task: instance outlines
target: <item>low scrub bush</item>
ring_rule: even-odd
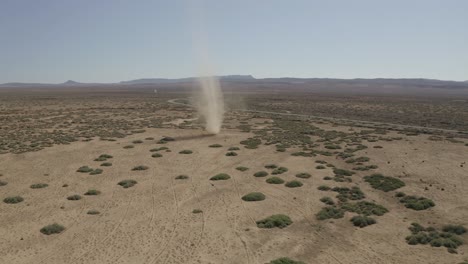
[[[334,205],[335,203],[331,197],[323,197],[319,200],[322,202],[328,205]]]
[[[285,181],[282,179],[278,177],[274,176],[275,177],[270,177],[266,179],[266,182],[270,184],[283,184]]]
[[[467,230],[464,226],[458,225],[445,225],[442,229],[442,231],[455,234],[457,235],[461,235],[467,232]]]
[[[399,200],[399,201],[405,205],[405,207],[415,210],[425,210],[431,207],[435,207],[435,203],[431,200],[427,198],[423,197],[413,196],[405,196]]]
[[[0,180],[0,186],[4,186],[8,184],[6,181],[4,181]]]
[[[186,175],[179,175],[175,177],[176,180],[180,180],[187,179],[190,177]]]
[[[405,186],[405,183],[399,179],[393,177],[387,176],[385,176],[381,174],[372,174],[372,175],[364,177],[365,181],[367,182],[375,189],[381,190],[385,192],[392,191],[402,187]]]
[[[218,174],[210,178],[210,180],[215,181],[222,180],[226,180],[230,179],[230,175],[229,175],[225,173],[221,173],[219,174]]]
[[[330,207],[325,207],[320,210],[316,215],[317,220],[335,219],[343,218],[344,216],[344,210],[341,210],[343,209],[332,206],[328,206]]]
[[[285,257],[281,257],[283,258],[280,258],[270,261],[269,264],[305,264],[304,262],[300,261],[293,260],[289,258]]]
[[[249,169],[248,167],[240,166],[235,168],[237,169],[235,170],[243,171],[241,172],[246,171]]]
[[[93,189],[88,190],[85,194],[84,192],[84,195],[99,195],[101,192],[97,190]]]
[[[247,194],[242,197],[242,200],[247,201],[261,201],[266,199],[264,198],[266,198],[264,194],[259,192],[253,192],[248,194]]]
[[[42,228],[40,230],[41,233],[47,235],[58,234],[64,231],[66,229],[63,226],[56,223],[53,224],[45,226]]]
[[[264,166],[266,169],[276,169],[278,166],[274,164],[268,164]]]
[[[20,196],[10,196],[12,197],[7,197],[3,199],[4,203],[10,204],[14,204],[19,203],[23,201],[25,201],[23,200],[25,199]]]
[[[227,149],[229,150],[227,151],[237,151],[241,149],[238,147],[231,147]]]
[[[124,180],[119,182],[118,185],[122,186],[124,188],[129,188],[135,185],[136,183],[137,185],[137,181],[129,179],[128,180]]]
[[[355,172],[343,169],[335,168],[334,167],[333,171],[335,175],[346,176],[353,176],[351,175],[355,174]]]
[[[361,202],[353,203],[346,203],[342,205],[342,209],[346,211],[353,212],[361,215],[368,216],[372,215],[381,216],[388,212],[388,209],[387,209],[381,205],[376,204],[372,202],[364,201],[359,201]]]
[[[273,175],[276,175],[284,173],[288,171],[289,170],[285,167],[279,167],[275,169],[272,172]]]
[[[138,165],[140,166],[136,166],[132,168],[132,171],[140,171],[149,169],[149,167],[142,165]]]
[[[350,221],[354,224],[352,225],[362,228],[376,223],[376,220],[370,217],[366,216],[359,215],[357,216],[352,217]]]
[[[74,195],[68,196],[67,199],[68,200],[74,201],[79,200],[82,198],[80,195],[76,194]]]
[[[42,183],[37,183],[39,184],[34,184],[29,187],[32,189],[38,189],[48,187],[48,184]]]
[[[284,228],[292,224],[292,221],[289,216],[282,214],[276,214],[256,222],[258,227],[261,228],[273,228],[277,227],[280,228]]]
[[[330,187],[326,185],[322,185],[317,188],[317,189],[321,191],[327,191],[331,190],[331,187]]]
[[[96,169],[95,169],[89,173],[91,175],[95,175],[102,174],[103,170],[98,168]]]
[[[97,210],[91,209],[93,210],[90,210],[86,213],[90,215],[96,215],[101,213]]]
[[[299,181],[295,180],[291,181],[287,182],[286,181],[285,186],[291,188],[295,188],[303,186],[303,183]]]
[[[153,153],[151,156],[151,157],[155,158],[159,158],[164,156],[163,155],[159,153]]]
[[[234,152],[230,151],[232,152],[228,152],[224,155],[227,156],[235,156],[239,155],[235,152]]]
[[[268,172],[264,171],[259,171],[255,173],[254,172],[253,176],[258,177],[264,177],[268,176]]]
[[[180,154],[191,154],[194,152],[191,150],[183,150],[178,153]]]
[[[353,186],[355,187],[350,188],[344,187],[334,187],[332,190],[332,191],[340,193],[337,195],[337,197],[341,202],[345,202],[349,199],[350,200],[357,200],[364,199],[365,197],[364,193],[361,191],[359,187]]]
[[[108,167],[113,165],[111,164],[113,163],[106,162],[104,164],[103,162],[100,166]]]
[[[78,168],[77,172],[84,173],[89,173],[93,171],[93,169],[87,166],[83,166],[79,168]]]
[[[219,148],[224,147],[220,144],[213,144],[208,146],[211,148]]]
[[[311,174],[307,173],[299,173],[295,175],[296,177],[300,178],[307,179],[311,177]]]

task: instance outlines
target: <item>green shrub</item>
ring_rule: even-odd
[[[326,176],[322,179],[325,180],[332,180],[333,178],[329,176]]]
[[[226,180],[230,179],[230,175],[229,175],[225,173],[221,173],[219,174],[218,174],[210,178],[210,180],[214,181],[221,180]]]
[[[332,198],[328,197],[323,197],[319,200],[322,202],[328,205],[334,205],[335,203]]]
[[[84,195],[99,195],[101,192],[97,190],[93,189],[88,190],[85,194],[84,192]]]
[[[132,171],[140,171],[149,169],[149,167],[142,165],[138,165],[140,166],[136,166],[132,168]]]
[[[385,192],[392,191],[402,187],[405,186],[405,183],[399,179],[393,177],[387,176],[385,176],[381,174],[372,174],[372,175],[364,177],[365,181],[367,182],[375,189],[381,190]]]
[[[25,200],[20,196],[13,196],[11,197],[7,197],[3,200],[4,202],[5,203],[10,204],[14,204],[19,203]]]
[[[37,183],[39,184],[34,184],[29,187],[33,189],[38,189],[48,187],[48,184],[42,183]]]
[[[141,140],[135,140],[131,142],[134,144],[140,144],[144,142]]]
[[[127,145],[122,148],[126,149],[130,149],[135,147],[132,145]]]
[[[311,174],[307,173],[299,173],[295,175],[296,177],[300,178],[307,179],[311,177]]]
[[[177,180],[187,179],[190,177],[186,175],[179,175],[174,178]]]
[[[101,213],[97,210],[91,209],[93,210],[90,210],[86,213],[90,215],[96,215]]]
[[[124,188],[129,188],[135,185],[136,183],[137,185],[137,181],[128,179],[129,180],[124,180],[119,182],[118,185],[122,186]]]
[[[98,168],[96,169],[95,169],[89,173],[91,175],[95,175],[100,174],[104,171],[103,170]]]
[[[77,171],[77,172],[84,173],[88,173],[93,171],[93,169],[87,166],[84,166],[80,167]]]
[[[346,176],[351,176],[356,173],[348,170],[335,168],[334,167],[333,171],[335,175]]]
[[[276,214],[256,222],[258,228],[273,228],[277,227],[280,228],[284,228],[292,224],[292,221],[289,216],[281,214]]]
[[[429,208],[435,206],[435,203],[431,200],[427,198],[423,197],[413,196],[405,196],[399,200],[399,201],[405,205],[405,207],[415,210],[424,210]]]
[[[7,182],[0,180],[0,186],[4,186],[8,184]]]
[[[362,228],[376,223],[376,220],[372,218],[367,216],[363,216],[359,215],[360,216],[356,216],[352,217],[350,221],[354,224],[352,225]]]
[[[57,234],[58,234],[65,230],[65,228],[63,226],[56,223],[53,224],[45,226],[42,228],[40,230],[41,233],[46,235]]]
[[[237,151],[241,149],[238,147],[231,147],[227,149],[229,150],[227,151]]]
[[[235,170],[243,171],[241,172],[246,171],[249,169],[248,167],[240,166],[235,168],[237,169]]]
[[[79,200],[82,198],[80,195],[76,194],[74,195],[68,196],[67,199],[68,200],[74,201]]]
[[[395,195],[395,196],[400,198],[405,196],[407,195],[403,192],[397,192]]]
[[[319,165],[314,168],[318,169],[326,169],[326,167],[322,165]]]
[[[272,171],[273,176],[274,175],[281,174],[287,172],[288,170],[288,169],[284,167],[280,167],[275,169]]]
[[[246,140],[244,140],[240,142],[240,144],[244,145],[245,148],[250,149],[255,149],[261,144],[261,140],[257,138],[249,138]]]
[[[388,212],[388,209],[380,205],[376,204],[372,202],[364,201],[359,201],[361,202],[353,203],[346,203],[342,205],[342,209],[351,212],[366,216],[373,215],[381,216]]]
[[[191,154],[194,152],[191,150],[183,150],[178,153],[180,154]]]
[[[322,185],[317,188],[317,189],[321,191],[327,191],[331,190],[331,187],[330,187],[326,185]]]
[[[370,160],[370,158],[368,157],[359,157],[354,160],[357,162],[362,162],[360,163],[365,162],[371,161]]]
[[[99,166],[103,166],[107,167],[112,166],[112,163],[106,162],[104,163],[103,163]]]
[[[340,201],[345,202],[349,199],[350,200],[357,200],[364,199],[365,197],[364,193],[361,191],[359,187],[354,186],[351,189],[346,187],[334,187],[332,190],[332,191],[340,193],[337,195],[337,197]]]
[[[264,194],[259,192],[253,192],[248,194],[247,194],[242,197],[242,200],[247,201],[261,201],[266,199],[264,198],[266,198]]]
[[[466,228],[460,225],[445,225],[442,230],[445,232],[452,233],[457,235],[461,235],[467,232]]]
[[[239,155],[235,152],[234,152],[230,151],[232,152],[228,152],[224,155],[227,156],[235,156]]]
[[[276,169],[278,166],[274,164],[268,164],[264,166],[266,169]]]
[[[156,148],[150,149],[150,152],[156,152],[164,150],[168,150],[168,148],[166,147],[158,147],[160,148]]]
[[[341,209],[336,207],[328,206],[330,207],[325,207],[320,210],[316,215],[317,220],[335,219],[343,218],[344,216],[344,210]]]
[[[270,261],[269,264],[305,264],[305,263],[301,261],[297,261],[290,259],[286,257],[281,257],[283,258],[280,258]]]
[[[303,183],[299,181],[295,180],[291,181],[287,182],[286,181],[285,186],[291,188],[295,188],[303,186]]]
[[[264,171],[261,171],[254,173],[253,176],[258,177],[264,177],[268,175],[268,172]]]
[[[211,148],[219,148],[224,147],[222,145],[218,144],[213,144],[208,146]]]
[[[446,247],[450,253],[456,253],[455,249],[459,246],[463,244],[463,241],[458,237],[456,233],[448,232],[441,232],[432,227],[425,228],[417,223],[412,223],[409,228],[412,234],[406,237],[407,243],[411,245],[423,244],[428,244],[434,247]],[[459,230],[458,227],[460,226],[449,226],[448,230],[454,231]]]
[[[197,214],[204,212],[203,211],[199,209],[194,209],[192,212],[192,213]]]
[[[270,184],[283,184],[284,182],[284,180],[278,177],[274,176],[275,177],[270,177],[266,179],[266,182]]]
[[[156,158],[163,157],[163,155],[159,153],[153,153],[151,156],[151,157]]]

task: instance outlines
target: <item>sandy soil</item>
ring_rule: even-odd
[[[2,155],[0,161],[0,179],[9,183],[0,188],[1,198],[20,194],[26,201],[15,205],[0,202],[0,263],[256,263],[266,263],[275,258],[285,256],[311,263],[457,263],[465,259],[468,246],[460,246],[456,255],[447,253],[445,248],[406,245],[405,239],[410,222],[439,225],[452,223],[468,225],[468,182],[468,165],[460,166],[468,160],[467,146],[445,142],[428,141],[427,136],[407,137],[400,141],[368,143],[369,148],[360,152],[372,158],[373,164],[379,165],[379,172],[404,179],[406,185],[401,191],[432,198],[438,206],[426,211],[407,210],[392,194],[373,189],[360,178],[371,173],[361,172],[353,176],[353,180],[366,194],[368,198],[388,208],[390,212],[378,218],[378,224],[363,228],[355,228],[349,221],[351,214],[346,213],[345,218],[331,221],[318,221],[314,216],[324,205],[318,201],[325,194],[316,188],[323,184],[331,184],[321,178],[332,175],[331,169],[317,170],[315,160],[322,159],[346,169],[348,165],[332,157],[294,157],[288,152],[275,152],[274,146],[262,146],[257,149],[245,149],[238,143],[252,135],[234,130],[224,130],[217,136],[201,137],[201,130],[163,129],[148,129],[145,133],[130,136],[113,142],[96,140],[53,147],[31,153]],[[280,177],[291,181],[296,173],[309,172],[313,177],[301,180],[305,185],[295,189],[265,183],[265,178],[256,178],[251,175],[271,162],[290,169]],[[288,214],[294,222],[285,229],[258,229],[255,221],[277,213]],[[112,167],[102,167],[104,171],[100,176],[75,172],[83,164],[97,169],[101,163],[93,160],[103,153],[112,155]],[[61,234],[46,236],[39,232],[42,226],[58,222],[66,228]],[[258,202],[245,202],[241,200],[242,195],[258,190],[266,195],[266,200]],[[99,189],[102,193],[96,196],[84,196],[80,201],[70,201],[65,198],[76,193],[81,195],[89,189]],[[152,158],[149,149],[166,145],[172,152],[161,152],[162,158]],[[213,182],[208,178],[220,172],[231,174],[231,180]],[[124,189],[116,184],[123,179],[133,179],[139,182],[133,188]],[[230,146],[240,146],[239,156],[229,157],[224,155]],[[176,141],[161,145],[155,143],[162,136],[176,137]],[[131,149],[122,148],[137,139],[145,141]],[[30,189],[30,184],[47,183],[48,188]],[[143,171],[132,171],[133,166],[146,165],[150,169]],[[175,175],[188,174],[189,180],[175,180]],[[87,215],[87,211],[93,209],[100,210],[100,215]],[[194,154],[186,155],[177,153],[184,149],[192,150]],[[237,166],[250,167],[248,171],[242,172],[235,170]],[[223,144],[222,148],[207,147],[214,143]],[[201,209],[204,213],[192,214],[193,209]],[[381,145],[383,149],[373,149],[371,145]],[[343,184],[332,182],[335,187]],[[155,140],[143,140],[153,136]]]

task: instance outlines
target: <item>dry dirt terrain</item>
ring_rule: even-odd
[[[204,132],[194,110],[186,106],[167,103],[170,98],[186,98],[187,94],[169,93],[153,97],[132,92],[103,90],[89,94],[75,91],[34,93],[4,93],[0,105],[0,199],[0,263],[240,263],[263,264],[284,257],[299,262],[270,262],[275,263],[341,264],[362,263],[462,263],[468,260],[468,234],[464,232],[468,224],[468,139],[451,134],[426,134],[400,129],[387,129],[309,118],[228,110],[221,134],[211,136]],[[243,196],[251,193],[262,193],[263,197],[254,202]],[[284,215],[267,225],[261,221],[273,215]],[[227,180],[212,180],[217,174],[228,174]],[[57,223],[59,228],[42,228]]]

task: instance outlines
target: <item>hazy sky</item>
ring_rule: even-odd
[[[209,49],[217,75],[251,74],[257,77],[300,77],[373,78],[377,77],[406,78],[416,77],[455,80],[468,80],[468,1],[464,0],[316,0],[211,0],[194,2],[203,7],[205,28]],[[0,0],[0,83],[17,81],[24,82],[61,82],[71,79],[84,82],[112,82],[147,77],[185,77],[197,74],[192,37],[194,23],[189,0],[126,0]]]

